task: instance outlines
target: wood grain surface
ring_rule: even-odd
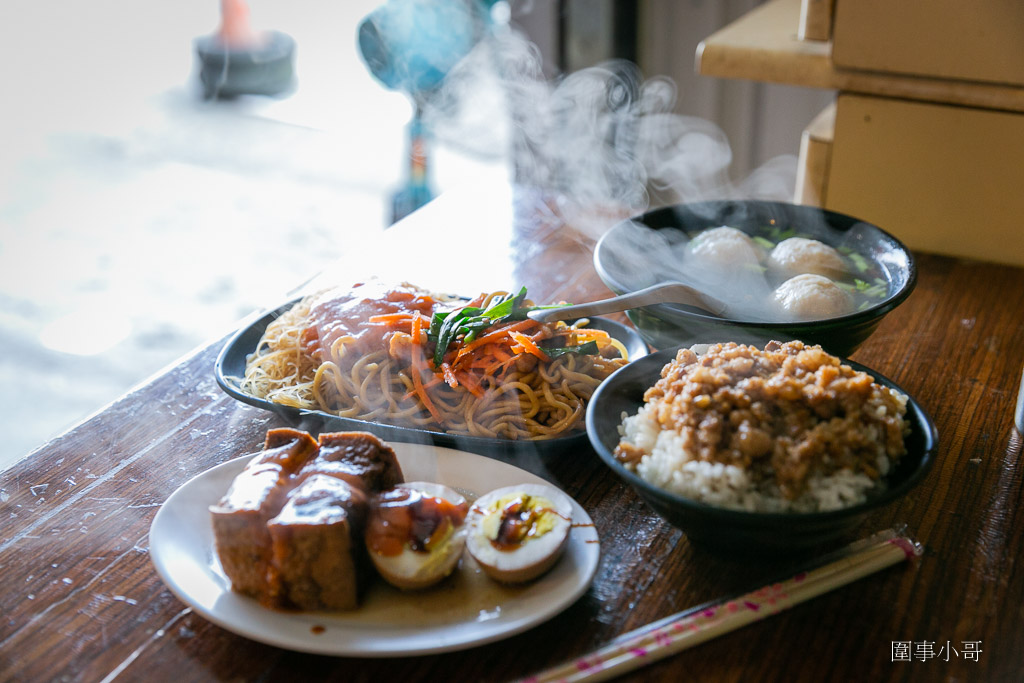
[[[544,456],[543,468],[592,516],[603,545],[598,573],[588,593],[565,611],[529,631],[495,643],[449,654],[403,658],[361,659],[308,655],[267,646],[233,634],[195,614],[163,585],[149,558],[149,527],[162,502],[188,479],[219,463],[259,449],[267,429],[286,425],[280,418],[228,398],[214,382],[213,364],[224,340],[215,340],[0,474],[0,679],[18,681],[190,680],[499,681],[525,676],[597,648],[624,632],[689,607],[758,586],[793,564],[792,560],[736,561],[693,548],[681,532],[662,521],[587,448]],[[937,464],[924,482],[907,497],[869,517],[857,536],[902,523],[926,548],[914,564],[897,566],[637,672],[632,680],[746,681],[1017,681],[1024,670],[1024,593],[1019,564],[1023,555],[1021,436],[1013,429],[1013,411],[1024,362],[1024,269],[918,254],[918,288],[852,357],[900,383],[934,418],[941,438]],[[593,237],[548,212],[523,208],[518,201],[487,219],[453,200],[433,205],[383,234],[373,253],[380,263],[401,260],[402,246],[417,235],[456,241],[480,229],[498,233],[496,259],[538,300],[585,300],[609,295],[591,267]],[[893,641],[954,647],[959,654],[893,662]],[[980,642],[977,661],[963,656],[963,641]],[[466,294],[499,284],[466,282]]]

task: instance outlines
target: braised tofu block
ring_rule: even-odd
[[[230,488],[221,500],[210,508],[217,554],[234,590],[273,604],[269,579],[271,559],[271,540],[266,526],[268,521],[278,514],[284,504],[291,478],[316,455],[318,448],[316,441],[307,433],[289,429],[276,429],[268,432],[264,450],[257,455],[234,480]]]
[[[325,474],[345,480],[354,485],[363,486],[368,493],[376,493],[390,488],[404,481],[403,473],[393,449],[373,434],[365,432],[336,432],[319,435],[319,453],[316,459],[304,467],[302,473],[303,478],[317,474]]]
[[[269,429],[265,439],[264,449],[260,456],[261,460],[277,462],[283,469],[291,473],[296,472],[317,455],[318,445],[315,439],[306,432],[289,428]]]
[[[290,493],[280,513],[267,524],[272,543],[273,566],[276,576],[282,606],[308,610],[349,610],[356,608],[369,576],[369,567],[363,539],[368,513],[368,501],[364,490],[342,479],[315,473]]]
[[[369,496],[403,482],[403,473],[393,449],[375,436],[361,431],[320,434],[319,442],[305,432],[289,429],[268,430],[264,450],[251,460],[218,503],[210,507],[217,554],[234,590],[255,598],[268,607],[308,610],[345,610],[355,608],[372,569],[364,542]]]

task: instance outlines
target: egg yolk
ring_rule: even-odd
[[[428,553],[440,546],[454,533],[455,528],[463,523],[468,510],[468,504],[464,503],[457,505],[440,497],[430,496],[411,489],[398,488],[379,494],[375,500],[375,510],[366,531],[367,544],[372,551],[382,556],[398,556],[407,546],[417,552]]]
[[[543,498],[521,493],[508,495],[498,499],[488,508],[482,521],[482,532],[497,550],[510,551],[517,549],[529,540],[539,538],[553,529],[559,516],[551,502]]]

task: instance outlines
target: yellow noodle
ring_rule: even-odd
[[[626,348],[615,338],[597,340],[604,356],[561,356],[548,361],[533,360],[524,365],[517,361],[516,367],[529,368],[527,372],[511,369],[501,381],[487,376],[481,379],[482,396],[477,397],[462,386],[453,388],[444,382],[435,382],[430,371],[422,373],[425,390],[440,418],[440,425],[415,393],[411,367],[382,349],[350,359],[353,337],[342,336],[327,351],[328,360],[321,362],[307,354],[301,343],[307,326],[313,297],[307,297],[269,324],[255,351],[247,359],[246,373],[239,383],[247,393],[284,405],[307,409],[318,409],[338,416],[477,436],[516,439],[550,439],[581,428],[586,402],[603,379],[626,362]],[[591,335],[574,333],[574,329],[558,323],[559,335],[569,332],[570,344],[584,343]],[[493,292],[484,299],[483,308],[504,292]]]

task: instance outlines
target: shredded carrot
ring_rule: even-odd
[[[496,356],[484,356],[473,360],[463,372],[471,372],[478,375],[488,376],[492,376],[496,370],[501,366],[504,361]]]
[[[441,367],[442,374],[447,384],[453,388],[455,388],[460,384],[450,364],[446,362],[442,362]]]
[[[425,331],[426,321],[418,311],[411,314],[405,313],[374,316],[371,321],[398,326],[408,325],[412,341],[413,373],[413,389],[407,396],[416,396],[439,423],[439,413],[426,392],[427,388],[445,383],[454,389],[460,387],[478,397],[484,397],[487,383],[502,379],[515,365],[516,360],[526,353],[546,362],[551,359],[537,342],[556,336],[550,327],[531,319],[508,322],[492,328],[469,343],[456,343],[448,351],[439,366],[435,366],[427,351],[428,340]],[[608,336],[600,330],[564,330],[579,339],[601,338]],[[423,369],[432,370],[433,376],[425,382],[420,373]]]
[[[443,382],[442,378],[434,374],[430,380],[422,383],[423,390],[425,390],[442,383]],[[415,389],[414,389],[403,395],[403,400],[407,400],[419,396]]]
[[[516,331],[523,331],[531,327],[535,327],[541,324],[531,319],[526,319],[507,324],[478,337],[468,344],[463,345],[456,355],[456,362],[460,358],[474,351],[478,348],[487,344],[495,342],[508,337],[511,332]]]
[[[468,367],[476,369],[480,367],[489,365],[496,360],[503,361],[515,356],[505,346],[495,343],[486,345],[480,348],[478,353],[471,359],[465,360],[458,365],[463,366],[468,362]]]
[[[415,392],[436,422],[441,424],[441,416],[437,409],[433,404],[424,388],[421,373],[424,366],[424,359],[421,345],[415,344],[411,346],[412,354],[412,378]]]
[[[391,314],[381,314],[372,316],[368,318],[368,322],[378,324],[385,324],[391,326],[398,326],[398,325],[410,322],[414,316],[409,313],[393,313]],[[419,313],[417,310],[416,314],[418,317]]]
[[[484,394],[484,390],[475,374],[468,372],[462,372],[460,373],[462,385],[471,393],[478,398],[482,398]]]
[[[422,324],[423,319],[419,311],[416,311],[413,317],[411,325],[411,333],[413,344],[422,345],[423,341],[421,338]]]
[[[574,337],[578,340],[604,340],[609,338],[608,332],[598,329],[576,328],[572,330]]]
[[[412,358],[412,377],[414,388],[406,397],[417,396],[436,421],[440,423],[442,418],[427,393],[426,389],[441,382],[436,375],[425,384],[422,378],[422,370],[426,368],[426,364],[422,346],[424,340],[422,332],[423,318],[419,311],[415,311],[411,318],[411,330],[410,334],[412,342],[411,352]],[[410,318],[409,314],[392,314],[394,315],[373,316],[377,318],[399,319],[399,317]]]
[[[424,389],[427,389],[442,383],[443,382],[443,378],[435,374],[431,379],[423,384]]]
[[[499,363],[497,363],[486,371],[484,372],[499,379],[503,378],[509,368],[515,361],[515,357],[514,356],[506,360]]]
[[[510,336],[524,352],[535,356],[544,361],[550,360],[549,356],[528,336],[519,331],[511,331]]]

